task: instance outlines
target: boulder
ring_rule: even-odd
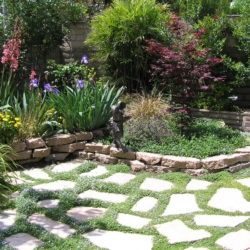
[[[71,134],[59,134],[47,139],[46,142],[47,145],[50,146],[55,146],[68,144],[72,143],[76,141],[76,136]]]
[[[150,153],[142,152],[137,152],[136,155],[136,160],[138,160],[150,165],[155,165],[160,163],[162,158],[162,155]]]

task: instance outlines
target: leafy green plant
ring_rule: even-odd
[[[64,90],[57,95],[51,93],[49,96],[50,103],[63,118],[63,128],[70,132],[82,131],[87,131],[102,127],[106,124],[109,119],[111,115],[111,108],[118,100],[123,90],[123,87],[116,91],[115,87],[110,87],[106,84],[97,83],[97,84],[86,83],[83,88],[72,88],[65,86]]]
[[[96,16],[92,22],[90,35],[87,43],[94,46],[97,50],[96,59],[100,60],[100,64],[107,77],[109,77],[119,85],[126,86],[129,92],[147,87],[147,72],[149,68],[149,63],[150,59],[145,50],[145,39],[155,38],[161,40],[167,40],[167,36],[163,23],[167,19],[168,15],[166,10],[164,10],[163,6],[155,3],[155,0],[127,0],[123,1],[119,0],[115,0],[110,8],[105,9],[101,14]]]
[[[0,144],[0,199],[1,203],[4,201],[6,201],[8,197],[7,193],[13,190],[13,187],[11,183],[11,178],[14,176],[10,176],[9,172],[13,169],[12,166],[12,164],[14,164],[13,166],[16,166],[12,160],[11,162],[10,155],[13,155],[14,153],[11,147],[7,145],[3,144]]]
[[[31,137],[40,136],[44,133],[43,129],[44,129],[43,123],[49,120],[48,114],[47,112],[49,109],[48,103],[38,90],[32,91],[26,91],[21,95],[15,98],[13,110],[14,110],[16,116],[20,117],[21,123],[19,128],[18,133],[15,139],[19,141],[26,139]]]

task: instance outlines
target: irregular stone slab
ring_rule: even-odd
[[[137,160],[133,160],[135,161],[131,161],[130,164],[132,171],[137,172],[145,169],[146,168],[145,164]]]
[[[177,219],[173,221],[162,224],[156,225],[155,227],[159,233],[168,238],[169,244],[173,244],[181,242],[190,242],[200,240],[206,238],[211,237],[211,234],[205,230],[194,230],[185,225],[182,221]]]
[[[191,194],[175,194],[171,195],[169,203],[166,209],[162,215],[164,216],[182,214],[192,213],[195,212],[201,211],[203,210],[199,208],[197,203],[196,200],[195,195]]]
[[[43,243],[43,242],[36,238],[26,233],[19,233],[6,238],[5,237],[5,242],[11,247],[17,250],[32,250],[42,245]]]
[[[96,161],[98,161],[104,164],[116,164],[118,163],[118,159],[114,157],[104,154],[102,154],[96,153],[95,156]]]
[[[31,169],[29,170],[25,170],[23,173],[33,178],[34,179],[41,179],[48,180],[52,178],[45,172],[41,169]]]
[[[122,158],[122,159],[135,160],[136,158],[136,153],[131,151],[125,152],[120,149],[114,148],[116,147],[111,147],[110,151],[110,155],[113,157]]]
[[[128,197],[127,195],[112,193],[99,192],[94,190],[88,190],[78,195],[79,198],[82,199],[95,199],[107,202],[117,203],[121,203],[125,201]]]
[[[76,141],[76,139],[75,135],[69,134],[59,134],[54,136],[50,138],[49,137],[46,141],[46,144],[49,146],[55,146],[67,144],[72,143]]]
[[[237,182],[238,182],[245,186],[250,187],[250,177],[248,178],[246,178],[237,180]]]
[[[186,190],[191,191],[202,190],[206,190],[212,183],[207,181],[201,180],[192,179],[187,185],[186,188]]]
[[[85,151],[95,153],[97,153],[109,155],[111,146],[107,145],[103,145],[102,143],[86,143],[85,146]]]
[[[17,155],[12,155],[11,158],[13,160],[17,160],[15,161],[20,160],[26,160],[31,158],[32,154],[32,150],[23,150],[25,151],[21,151],[16,154]]]
[[[137,152],[136,155],[136,160],[138,160],[150,165],[155,165],[161,162],[162,156],[163,155],[150,153],[142,152]]]
[[[151,219],[139,217],[139,216],[132,215],[121,213],[119,213],[117,219],[118,223],[119,223],[124,226],[130,227],[136,229],[140,229],[147,225],[149,222],[150,224]]]
[[[77,150],[83,150],[85,147],[85,142],[74,142],[74,143],[63,145],[54,146],[53,149],[53,151],[60,152],[71,153]]]
[[[59,181],[51,182],[34,186],[32,188],[38,191],[61,191],[65,189],[73,189],[75,186],[75,182],[70,181],[58,180]]]
[[[239,153],[250,153],[250,146],[245,146],[247,147],[237,149],[236,152]]]
[[[66,163],[61,163],[55,166],[52,170],[52,172],[57,173],[68,172],[73,170],[77,168],[81,165],[82,165],[82,163],[76,162],[64,162]]]
[[[85,222],[86,221],[94,218],[98,218],[103,216],[107,209],[103,208],[87,207],[74,207],[67,211],[66,215],[76,220],[81,222]]]
[[[102,181],[109,183],[114,183],[119,185],[123,185],[134,179],[136,176],[132,174],[124,173],[116,173],[107,178]]]
[[[188,157],[183,157],[168,155],[166,155],[162,157],[162,165],[167,166],[171,168],[181,168],[196,169],[201,168],[201,162],[199,159]]]
[[[16,210],[13,210],[9,209],[11,210],[6,210],[0,213],[0,231],[5,230],[6,230],[13,225],[14,225],[17,214]]]
[[[24,142],[16,142],[18,143],[13,143],[11,146],[15,152],[17,152],[24,151],[26,148],[26,143]]]
[[[130,233],[126,233],[115,231],[94,230],[94,231],[81,235],[97,246],[103,248],[110,250],[151,250],[153,246],[153,236],[147,235],[134,234]]]
[[[15,171],[10,173],[9,174],[10,178],[11,176],[10,181],[10,183],[14,185],[21,185],[27,183],[33,183],[33,181],[29,180],[26,179],[21,177],[21,171]]]
[[[165,180],[162,180],[154,178],[146,178],[143,182],[140,187],[140,189],[144,190],[148,190],[152,191],[161,192],[163,191],[172,189],[174,185],[170,182]]]
[[[48,208],[58,208],[59,206],[60,199],[59,201],[59,199],[55,199],[53,200],[43,200],[38,202],[37,205],[42,207],[50,209]]]
[[[197,226],[207,226],[226,227],[235,227],[240,224],[244,222],[250,218],[250,216],[236,216],[218,215],[195,215],[194,220]]]
[[[250,231],[244,230],[246,229],[241,229],[240,231],[234,232],[229,233],[224,236],[216,241],[216,245],[217,244],[224,248],[222,249],[235,250],[246,250],[250,249]]]
[[[134,206],[133,205],[132,211],[139,212],[147,212],[154,208],[156,205],[158,201],[156,198],[150,197],[144,197],[138,201],[137,202]]]
[[[34,138],[26,139],[26,145],[28,149],[32,149],[41,148],[45,147],[46,145],[43,139],[39,137],[38,138]]]
[[[242,153],[235,153],[237,154],[227,155],[220,155],[207,158],[202,160],[202,165],[204,168],[209,170],[220,169],[228,167],[237,163],[250,161],[250,153],[246,154]]]
[[[246,201],[242,193],[239,189],[233,188],[221,188],[217,190],[217,191],[213,196],[208,203],[209,206],[229,212],[234,212],[238,211],[243,213],[250,212],[250,202]]]
[[[75,133],[76,139],[78,141],[85,141],[92,140],[93,138],[93,133],[91,132],[78,132],[80,133]]]
[[[42,148],[34,149],[32,156],[34,158],[41,158],[46,157],[50,155],[51,149],[52,148],[48,147],[46,148]]]
[[[71,228],[67,225],[63,223],[56,221],[53,220],[41,214],[35,213],[28,218],[28,221],[33,224],[35,224],[42,227],[47,231],[59,237],[64,239],[73,234],[77,231],[76,230]]]
[[[98,165],[97,168],[94,169],[88,172],[80,174],[80,177],[95,177],[103,175],[109,172],[108,171],[106,168],[106,167]]]

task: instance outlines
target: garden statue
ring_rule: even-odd
[[[117,105],[112,107],[112,116],[110,120],[110,127],[113,138],[113,141],[115,145],[117,148],[122,150],[122,151],[126,152],[129,150],[122,144],[121,139],[122,135],[123,137],[123,123],[131,117],[126,116],[125,118],[124,114],[124,110],[126,106],[127,105],[123,102],[119,102]]]

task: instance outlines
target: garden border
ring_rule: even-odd
[[[250,162],[250,146],[236,150],[236,153],[229,155],[219,155],[201,159],[169,155],[165,155],[143,152],[131,152],[133,151],[124,152],[110,145],[105,145],[101,143],[91,142],[93,138],[93,132],[82,132],[74,134],[60,134],[44,140],[41,138],[36,138],[28,139],[24,142],[16,143],[12,145],[13,148],[17,154],[11,156],[11,158],[21,164],[25,164],[39,162],[43,160],[57,162],[64,161],[70,154],[83,159],[96,161],[105,164],[128,164],[134,172],[144,170],[144,171],[161,173],[176,172],[181,171],[193,175],[200,175],[236,166],[240,164],[245,164]]]

